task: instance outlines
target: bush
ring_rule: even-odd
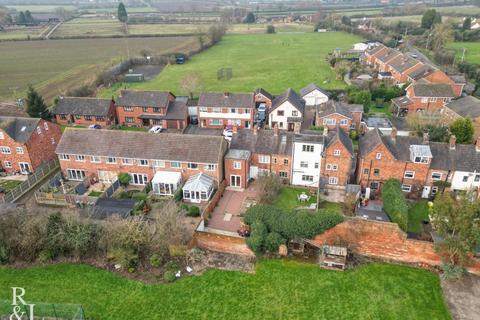
[[[179,265],[176,261],[170,260],[172,261],[168,261],[165,265],[165,268],[170,271],[176,272],[180,270],[181,269]]]
[[[268,25],[266,28],[266,33],[269,34],[273,34],[277,31],[275,31],[275,27],[272,25]]]
[[[190,206],[187,213],[187,216],[193,217],[197,217],[200,216],[200,211],[199,207],[195,206]]]
[[[50,250],[46,249],[43,249],[45,250],[40,251],[38,258],[39,262],[42,263],[47,263],[54,259],[54,255]]]
[[[131,180],[131,176],[127,173],[123,172],[119,172],[117,178],[118,176],[119,183],[123,186],[128,186]]]
[[[408,206],[403,192],[401,189],[401,185],[399,181],[395,179],[389,179],[383,187],[382,192],[382,196],[384,208],[385,211],[393,222],[397,223],[402,230],[406,231],[408,226]]]
[[[175,281],[176,280],[175,271],[169,270],[168,270],[164,273],[163,277],[165,282],[170,283]]]
[[[145,201],[147,199],[148,195],[146,193],[140,192],[136,192],[134,193],[133,193],[131,197],[133,199],[131,200],[140,201]]]
[[[161,259],[160,255],[156,254],[152,254],[154,255],[151,255],[149,261],[150,259],[150,265],[155,268],[158,268],[160,266],[161,262],[162,259]]]
[[[252,232],[250,238],[246,240],[249,247],[257,254],[262,254],[265,250],[265,239],[268,233],[276,232],[287,242],[296,239],[306,239],[311,238],[335,226],[343,221],[343,217],[337,213],[325,211],[319,211],[314,213],[305,211],[288,212],[276,207],[268,205],[257,205],[248,209],[245,214],[244,221],[246,224],[251,225]]]
[[[133,250],[125,249],[121,248],[123,249],[118,249],[114,250],[111,254],[111,259],[117,264],[121,265],[124,269],[128,270],[131,268],[136,268],[138,264],[138,255],[134,253],[134,251]]]
[[[4,245],[0,246],[0,265],[3,265],[8,263],[10,259],[10,256],[8,250]]]
[[[279,233],[275,232],[270,232],[272,233],[268,233],[265,239],[264,244],[265,250],[273,253],[278,251],[279,246],[286,243],[285,240]]]
[[[458,279],[462,278],[465,273],[466,273],[466,269],[464,267],[457,265],[445,263],[441,263],[441,268],[443,271],[442,275],[441,273],[441,278],[445,280],[449,280]]]
[[[262,203],[266,203],[269,204],[273,203],[278,196],[282,186],[282,182],[280,177],[274,174],[270,174],[266,175],[263,175],[258,178],[257,183],[259,191],[258,192],[259,201]]]
[[[175,201],[179,202],[182,201],[183,197],[183,190],[182,188],[178,188],[175,193],[174,196]]]

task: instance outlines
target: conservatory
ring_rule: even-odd
[[[165,196],[172,196],[180,185],[181,181],[181,173],[179,172],[159,171],[155,173],[155,174],[152,180],[152,189],[154,194]]]
[[[183,199],[186,201],[198,203],[203,202],[209,200],[214,190],[214,179],[211,177],[202,173],[199,173],[189,178],[185,184],[183,188]]]

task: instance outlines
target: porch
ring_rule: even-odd
[[[154,194],[164,196],[173,196],[179,187],[181,183],[181,172],[157,171],[152,180],[152,189]]]
[[[184,201],[195,203],[207,202],[211,197],[215,189],[215,180],[211,177],[202,173],[199,173],[189,178],[183,187],[183,197]]]

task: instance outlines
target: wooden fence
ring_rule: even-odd
[[[28,179],[24,181],[13,189],[7,192],[1,201],[2,204],[9,203],[13,203],[16,201],[29,191],[46,177],[60,168],[58,158],[44,163],[38,167],[32,175],[28,176]]]

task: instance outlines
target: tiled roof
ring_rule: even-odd
[[[410,57],[403,54],[402,54],[389,63],[390,67],[397,71],[397,72],[402,73],[407,70],[415,66],[420,63],[420,61]]]
[[[464,74],[448,74],[448,77],[452,80],[457,84],[466,84],[467,82],[467,81]]]
[[[122,106],[147,106],[162,107],[166,107],[169,101],[168,97],[173,94],[168,92],[156,91],[136,91],[122,90],[116,102],[117,105]]]
[[[227,93],[209,92],[201,93],[199,99],[198,104],[199,106],[225,108],[254,108],[255,106],[253,93]]]
[[[305,106],[305,102],[293,89],[289,88],[288,88],[286,92],[279,96],[278,96],[273,100],[272,105],[270,112],[274,110],[285,102],[288,101],[303,114],[304,112]]]
[[[12,117],[11,117],[0,116],[0,129],[3,129],[9,137],[10,136],[13,140],[22,143],[24,143],[28,141],[31,135],[37,128],[38,124],[41,119],[37,118]]]
[[[459,115],[463,117],[468,117],[475,118],[480,117],[480,99],[476,98],[472,96],[466,96],[461,98],[454,100],[447,104],[447,107],[452,110]]]
[[[414,93],[416,97],[437,97],[441,98],[446,97],[453,97],[455,96],[453,92],[452,88],[449,84],[439,83],[423,83],[417,82],[412,85]]]
[[[262,129],[257,131],[257,134],[254,134],[251,129],[240,129],[238,132],[233,134],[232,140],[230,146],[231,149],[247,150],[253,153],[266,154],[276,154],[291,155],[292,149],[293,133],[290,132],[280,131],[277,137],[274,133],[274,130],[266,130]]]
[[[313,143],[321,144],[325,144],[325,137],[322,132],[311,130],[305,130],[298,133],[296,133],[294,137],[294,142]]]
[[[407,107],[411,104],[414,103],[406,96],[400,96],[402,97],[398,97],[391,99],[392,103],[399,107],[403,108]]]
[[[80,115],[103,116],[107,116],[109,111],[112,100],[108,99],[102,99],[87,97],[63,97],[58,100],[58,102],[52,111],[53,114],[74,115]]]
[[[271,100],[274,98],[273,95],[266,91],[266,90],[262,88],[258,88],[255,90],[255,94],[261,94],[267,98]]]
[[[225,159],[231,159],[244,160],[248,160],[250,157],[251,153],[249,150],[231,149],[230,149],[227,154],[226,153]]]
[[[157,134],[116,130],[98,130],[72,129],[68,128],[63,134],[56,150],[56,154],[94,155],[107,157],[138,158],[202,163],[217,163],[221,161],[225,148],[225,141],[223,137],[165,133]]]
[[[423,65],[423,66],[419,68],[408,73],[407,74],[408,77],[415,81],[416,80],[418,80],[428,75],[434,71],[435,69],[434,70],[431,66]]]
[[[383,53],[376,57],[379,59],[379,60],[385,63],[388,61],[401,54],[401,53],[396,50],[388,48],[388,50],[384,53]]]
[[[322,93],[328,97],[330,97],[330,96],[329,92],[319,87],[315,84],[314,83],[310,83],[310,84],[303,88],[299,91],[300,96],[303,97],[313,91],[316,90],[320,91]]]
[[[476,150],[476,146],[471,144],[467,145],[457,144],[454,149],[450,149],[449,143],[430,143],[431,151],[432,149],[433,159],[431,165],[431,169],[459,171],[464,171],[469,172],[480,171],[480,152]]]
[[[319,106],[319,116],[324,117],[336,113],[340,114],[351,119],[352,117],[352,112],[363,112],[363,105],[357,104],[346,104],[331,100],[325,103],[324,103]]]
[[[379,44],[381,45],[375,46],[372,48],[366,51],[369,55],[374,55],[381,51],[382,49],[386,48],[383,44]]]
[[[344,145],[351,155],[355,154],[354,153],[353,143],[352,141],[346,132],[337,125],[337,126],[336,130],[332,130],[328,132],[327,139],[326,148],[327,148],[334,143],[334,142],[339,141]]]

